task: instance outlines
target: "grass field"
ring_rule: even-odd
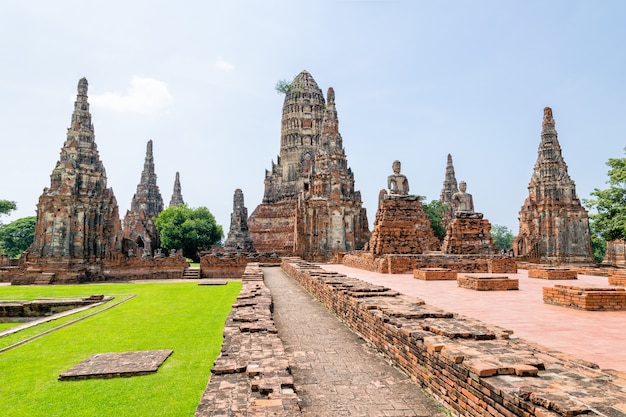
[[[195,283],[153,284],[99,284],[74,286],[0,287],[0,299],[34,299],[40,297],[72,297],[104,294],[117,296],[113,302],[127,300],[114,308],[104,311],[18,347],[0,354],[0,416],[8,417],[19,416],[192,416],[208,381],[212,365],[218,354],[222,341],[223,324],[241,287],[240,283],[230,283],[224,286],[199,286]],[[135,377],[58,382],[58,375],[95,353],[115,352],[157,349],[171,349],[175,352],[165,362],[156,374]],[[16,335],[0,338],[0,347],[8,346],[25,337],[59,325],[60,321],[45,324]],[[70,315],[64,322],[76,319]]]

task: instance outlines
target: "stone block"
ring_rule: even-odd
[[[414,269],[413,274],[414,278],[424,280],[457,280],[457,271],[445,268],[422,268],[420,269]]]
[[[552,287],[543,287],[543,299],[545,303],[577,309],[593,311],[599,311],[626,310],[626,289],[621,287],[620,288],[610,287],[583,287],[559,285]]]

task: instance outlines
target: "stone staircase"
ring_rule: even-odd
[[[184,270],[183,275],[183,279],[200,279],[201,277],[201,269],[198,267],[189,267]]]
[[[54,280],[55,276],[55,273],[51,272],[43,272],[37,277],[36,277],[34,283],[33,281],[33,285],[47,285],[51,284]]]

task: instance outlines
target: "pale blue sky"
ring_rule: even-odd
[[[241,187],[250,214],[262,200],[264,172],[279,152],[280,124],[283,96],[273,91],[276,81],[308,70],[324,92],[334,86],[344,146],[372,224],[379,190],[384,187],[394,159],[400,160],[413,192],[436,200],[442,187],[447,153],[452,153],[458,181],[465,180],[477,208],[493,224],[505,225],[517,233],[517,219],[537,155],[544,106],[552,106],[563,153],[580,198],[587,198],[594,187],[605,188],[608,157],[624,157],[626,117],[626,1],[192,1],[58,1],[1,2],[0,7],[0,139],[0,198],[17,201],[19,209],[2,222],[34,214],[39,195],[48,185],[69,125],[78,79],[87,76],[96,142],[123,217],[141,176],[147,140],[152,139],[159,187],[167,205],[171,196],[176,171],[180,171],[183,195],[189,206],[207,206],[227,232],[234,190]]]

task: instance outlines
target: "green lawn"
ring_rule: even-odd
[[[224,322],[241,287],[240,283],[230,283],[224,286],[199,286],[195,283],[173,283],[169,284],[99,284],[74,286],[0,287],[0,299],[32,299],[40,297],[68,297],[105,294],[118,296],[111,303],[122,301],[132,294],[137,296],[115,307],[56,331],[16,348],[0,354],[0,416],[192,416],[208,381],[211,367],[220,350]],[[157,349],[173,349],[173,353],[155,374],[135,377],[61,382],[57,380],[58,375],[93,354],[98,353]],[[0,347],[9,345],[22,338],[19,334],[0,339]],[[41,325],[41,330],[58,326],[60,322]],[[76,318],[71,316],[63,320],[67,322]]]

